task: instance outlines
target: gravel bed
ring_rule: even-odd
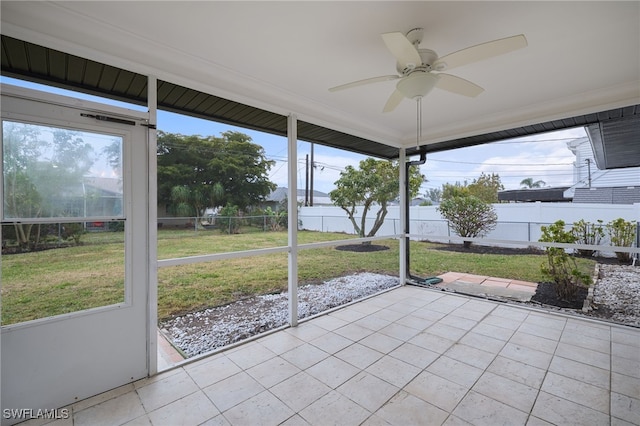
[[[280,293],[252,297],[218,307],[211,308],[177,317],[160,324],[162,332],[188,357],[211,351],[217,348],[231,344],[255,335],[287,324],[288,316],[288,293]],[[360,273],[327,281],[321,284],[314,284],[303,286],[298,289],[298,308],[299,318],[304,318],[399,285],[399,277],[369,273]]]
[[[189,358],[245,339],[252,336],[287,324],[288,306],[288,298],[286,293],[252,297],[222,306],[203,310],[176,317],[160,324],[161,331]],[[640,266],[630,266],[601,264],[600,269],[600,277],[594,288],[592,310],[586,313],[579,310],[558,309],[575,315],[593,317],[631,326],[640,327]],[[323,283],[303,286],[298,289],[299,302],[298,309],[300,318],[304,318],[399,285],[398,277],[369,273],[360,273],[330,280]]]
[[[590,311],[595,315],[622,324],[640,327],[640,266],[600,264],[600,277],[597,282],[593,294],[593,304],[594,310]]]

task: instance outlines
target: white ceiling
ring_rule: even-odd
[[[0,2],[3,34],[144,74],[282,114],[294,113],[303,120],[397,147],[416,145],[416,104],[407,99],[391,114],[381,111],[396,82],[388,81],[330,94],[327,89],[350,81],[395,73],[395,61],[381,40],[380,33],[424,27],[425,33],[421,47],[435,50],[441,56],[475,44],[523,33],[530,44],[524,49],[449,71],[482,86],[486,91],[474,99],[435,89],[423,99],[423,143],[431,143],[640,103],[640,1],[506,2],[268,2],[201,2],[166,1],[114,2],[86,1],[62,2]]]

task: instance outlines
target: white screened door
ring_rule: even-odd
[[[147,308],[149,291],[148,180],[148,130],[144,113],[6,86],[2,90],[2,257],[1,402],[4,424],[11,424],[37,414],[39,410],[54,409],[147,376],[149,371],[149,325]]]

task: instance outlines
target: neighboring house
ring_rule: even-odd
[[[568,141],[567,146],[576,157],[574,164],[573,185],[568,187],[538,188],[501,191],[497,194],[499,201],[514,202],[560,202],[614,204],[629,204],[640,203],[640,167],[634,167],[615,169],[601,170],[597,168],[591,144],[588,136]]]
[[[631,186],[629,187],[606,187],[600,188],[596,187],[588,188],[576,188],[573,200],[574,203],[587,203],[610,204],[633,204],[640,203],[640,186]]]
[[[63,194],[55,196],[51,201],[51,208],[56,211],[60,211],[64,212],[61,216],[74,216],[78,217],[99,216],[118,216],[122,215],[122,201],[123,197],[122,180],[115,178],[91,177],[84,177],[82,181],[65,187]]]
[[[270,207],[275,210],[276,207],[281,207],[286,202],[288,194],[288,188],[284,187],[279,187],[266,197],[264,204],[265,207]],[[313,206],[334,206],[328,194],[323,192],[314,190],[313,193]],[[302,203],[304,207],[306,198],[309,203],[310,201],[310,193],[307,198],[304,189],[297,189],[297,199],[298,203]]]
[[[572,198],[566,198],[565,192],[569,187],[563,187],[535,188],[527,189],[507,190],[498,192],[498,201],[503,202],[569,202]]]
[[[572,198],[574,203],[631,204],[640,203],[640,167],[632,167],[617,169],[599,170],[596,165],[591,144],[587,137],[583,137],[571,141],[567,143],[568,148],[576,155],[574,171],[574,185],[568,188],[564,193],[565,197]]]
[[[430,198],[426,197],[416,197],[410,201],[410,206],[414,206],[433,205],[439,205],[439,202],[434,203]]]

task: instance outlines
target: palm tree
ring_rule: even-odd
[[[542,180],[538,180],[534,182],[533,180],[534,179],[529,177],[524,179],[520,182],[520,185],[524,188],[539,188],[543,187],[546,183],[546,182]]]

